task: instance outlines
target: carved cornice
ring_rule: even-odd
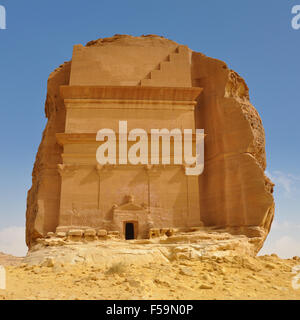
[[[67,99],[104,99],[137,100],[152,100],[185,101],[195,101],[199,96],[203,90],[202,88],[198,87],[150,87],[128,86],[60,86],[60,92],[61,96],[64,100]]]
[[[98,144],[102,142],[97,141],[96,138],[97,133],[56,133],[56,139],[58,144],[62,146],[66,144],[89,144],[93,143],[94,144]],[[151,142],[151,132],[147,132],[148,136],[148,144],[152,143]],[[192,143],[196,142],[196,135],[194,132],[192,135]],[[116,132],[116,142],[119,143],[119,132]],[[135,143],[135,141],[127,141],[128,145],[129,146]],[[163,133],[158,135],[163,136]],[[203,136],[207,136],[206,134]]]
[[[156,110],[173,110],[194,111],[197,103],[196,101],[181,101],[159,100],[133,100],[111,99],[65,99],[64,101],[67,109],[104,109],[108,110],[119,109],[133,109]]]

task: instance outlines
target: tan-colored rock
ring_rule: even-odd
[[[98,238],[99,237],[106,237],[107,235],[107,230],[103,229],[101,229],[97,231]]]
[[[211,285],[205,284],[201,284],[199,287],[199,289],[213,289],[213,286]]]
[[[84,236],[96,236],[97,233],[95,229],[88,229],[84,231]]]
[[[53,258],[46,258],[42,264],[40,265],[43,267],[54,267],[55,261]]]
[[[160,230],[160,236],[163,236],[167,234],[169,230],[168,228],[163,228],[161,229]]]
[[[67,233],[65,232],[58,232],[56,233],[57,237],[62,238],[66,237],[67,235]]]
[[[169,237],[173,235],[174,233],[174,229],[173,228],[169,228],[166,232],[166,235]]]
[[[84,231],[79,229],[73,229],[69,231],[68,234],[70,236],[77,236],[82,237],[84,233]]]
[[[86,229],[84,232],[84,238],[87,240],[91,241],[96,240],[97,231],[94,229]]]
[[[47,238],[50,238],[55,236],[55,233],[53,232],[48,232],[47,234]]]
[[[151,239],[157,237],[161,236],[160,235],[160,229],[156,228],[151,228],[149,231],[149,238]]]
[[[69,230],[68,235],[68,239],[75,241],[79,241],[82,240],[83,234],[84,236],[84,231],[79,229],[71,229],[73,230]]]
[[[34,166],[32,188],[28,191],[26,222],[26,237],[28,246],[32,247],[38,238],[46,236],[48,232],[68,232],[70,238],[81,238],[82,234],[70,234],[70,230],[78,228],[84,230],[91,228],[118,232],[121,238],[127,238],[127,230],[132,229],[132,238],[151,238],[156,236],[155,229],[162,229],[172,242],[173,228],[216,227],[237,235],[246,235],[257,252],[261,247],[270,229],[274,214],[273,184],[265,175],[266,163],[264,130],[259,115],[250,102],[248,88],[244,80],[223,62],[207,57],[184,46],[158,36],[135,37],[119,35],[111,38],[92,41],[85,47],[77,44],[74,48],[72,61],[62,65],[49,76],[45,111],[48,121]],[[118,131],[118,120],[127,120],[129,128],[143,128],[147,131],[153,128],[204,128],[206,134],[205,149],[205,166],[203,174],[198,177],[185,176],[183,168],[157,166],[99,166],[95,158],[97,146],[96,133],[99,129],[107,127]]]

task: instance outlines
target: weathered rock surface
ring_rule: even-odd
[[[85,263],[108,266],[114,263],[132,263],[136,265],[143,265],[152,262],[170,263],[173,261],[198,261],[207,258],[211,258],[235,256],[254,256],[256,252],[256,247],[261,238],[253,236],[250,240],[246,235],[232,235],[224,230],[217,231],[208,228],[201,230],[178,232],[170,236],[165,235],[149,239],[145,239],[125,241],[109,234],[107,239],[100,238],[89,242],[89,236],[83,237],[79,236],[78,230],[72,230],[68,232],[69,236],[62,238],[58,236],[37,239],[37,243],[31,249],[22,262],[32,265],[48,264],[48,262],[54,260],[58,263],[68,264]]]
[[[60,194],[60,177],[56,167],[62,162],[62,147],[57,144],[56,133],[64,133],[66,112],[63,100],[60,95],[60,85],[80,85],[175,86],[200,87],[204,89],[199,98],[196,110],[196,128],[204,128],[207,135],[205,143],[205,172],[199,177],[201,220],[205,226],[222,229],[232,234],[243,235],[256,240],[252,242],[254,253],[260,249],[269,231],[274,215],[273,184],[265,175],[266,164],[264,131],[260,117],[250,102],[248,88],[244,80],[221,61],[207,57],[203,54],[188,50],[190,62],[190,75],[181,70],[182,78],[176,79],[176,64],[167,66],[168,74],[155,72],[157,67],[166,57],[179,46],[175,42],[156,36],[135,37],[117,35],[111,38],[97,40],[88,43],[89,54],[85,60],[86,51],[84,46],[75,46],[74,54],[80,57],[79,62],[72,66],[72,62],[66,62],[51,74],[48,81],[48,90],[45,110],[48,120],[34,165],[32,187],[28,193],[26,219],[26,237],[28,246],[33,247],[36,243],[36,239],[46,236],[48,232],[55,232],[59,222]],[[111,63],[112,52],[117,55],[120,51],[120,63],[116,65]],[[99,46],[102,51],[101,61],[97,55]],[[97,64],[97,70],[93,67]],[[146,76],[150,73],[150,78]]]
[[[61,161],[62,148],[57,144],[55,134],[64,130],[65,122],[65,109],[63,101],[59,94],[59,89],[61,85],[68,84],[69,80],[71,62],[66,62],[53,72],[48,79],[47,93],[47,97],[45,105],[45,113],[48,120],[36,158],[32,175],[32,186],[28,193],[27,200],[26,223],[26,242],[29,247],[33,240],[51,231],[55,231],[58,221],[60,190],[60,178],[57,170],[57,166]]]

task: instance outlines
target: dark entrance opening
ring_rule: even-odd
[[[132,223],[126,223],[125,228],[125,239],[128,240],[134,239],[134,224]]]

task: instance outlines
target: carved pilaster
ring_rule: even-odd
[[[190,227],[193,227],[202,226],[201,217],[200,219],[201,214],[200,210],[199,193],[198,176],[194,175],[186,175],[187,198],[187,208],[186,225]]]
[[[152,197],[151,199],[152,190],[154,190],[156,184],[158,183],[157,179],[160,177],[165,166],[163,165],[145,165],[144,167],[146,171],[148,178],[148,200],[147,207],[149,208],[155,204],[152,204]]]
[[[95,168],[99,178],[98,183],[98,208],[100,211],[101,207],[101,181],[106,177],[112,174],[113,169],[117,166],[113,165],[108,165],[110,164],[104,165],[100,165],[98,162]]]

